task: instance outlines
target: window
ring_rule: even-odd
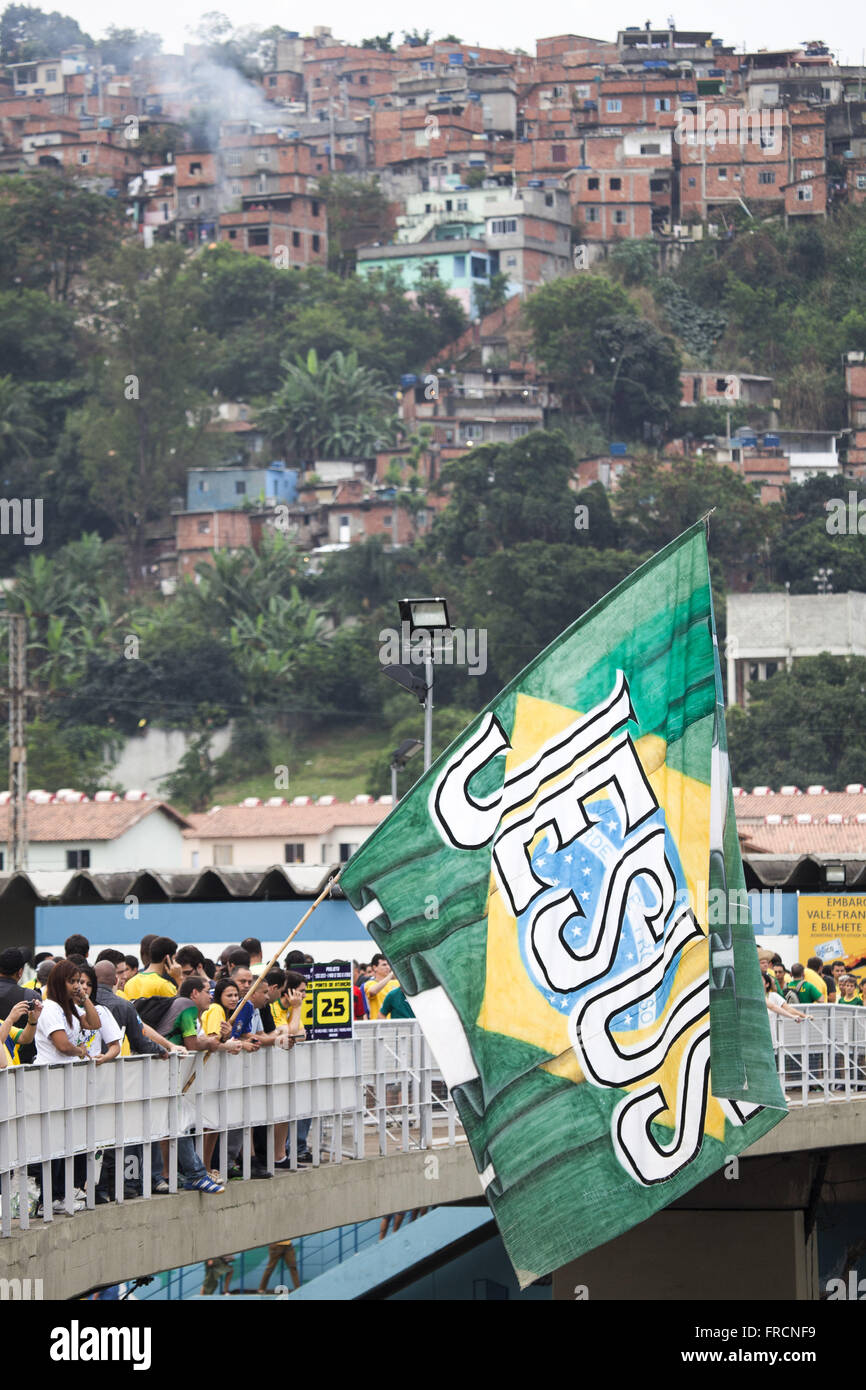
[[[724,393],[727,386],[727,379],[724,377],[720,377],[716,379],[715,390],[719,393]]]
[[[82,869],[90,867],[90,852],[88,849],[66,850],[66,865],[67,869]]]
[[[5,851],[0,851],[0,871],[3,871],[5,868]]]
[[[720,166],[717,171],[719,180],[723,181],[727,181],[727,168]]]
[[[297,231],[292,231],[292,246],[296,248],[300,247],[300,233]]]
[[[808,202],[813,201],[813,191],[811,187],[806,186],[797,188],[797,201]]]
[[[552,89],[553,98],[558,98],[563,96],[565,92],[565,88],[560,85],[555,85]]]
[[[241,167],[242,163],[242,151],[228,151],[226,155],[226,163],[228,167],[237,168]]]
[[[218,865],[231,866],[233,863],[233,845],[229,844],[227,845],[214,845],[213,856],[213,863],[216,867]]]
[[[590,223],[597,222],[599,221],[599,209],[596,207],[587,207],[584,212],[585,220]]]
[[[640,144],[640,155],[657,155],[661,153],[661,145],[658,143]]]
[[[463,440],[478,440],[483,439],[483,425],[469,422],[459,424],[459,433]]]
[[[189,174],[190,176],[202,173],[202,166],[200,162],[190,162]]]
[[[654,105],[655,112],[666,112],[671,110],[671,99],[667,97],[662,97],[660,98],[655,98]]]
[[[359,845],[355,844],[351,844],[341,843],[339,846],[339,863],[346,863],[356,851]]]
[[[316,77],[313,82],[314,87],[321,87],[322,83],[320,77]]]
[[[696,181],[695,177],[688,177],[688,187],[693,188],[696,186]]]
[[[529,433],[529,424],[515,423],[510,426],[510,435],[511,439],[521,438]]]
[[[614,224],[621,225],[625,224],[626,220],[626,210],[617,208],[613,212],[613,220]]]
[[[297,863],[302,865],[305,861],[305,847],[303,843],[286,843],[284,846],[284,863],[291,864]]]
[[[666,191],[668,187],[667,180],[663,178],[654,178],[650,180],[650,189],[651,193],[662,193]]]
[[[319,214],[319,201],[314,199],[312,202],[312,214],[313,218],[318,218]]]
[[[455,255],[453,258],[453,275],[455,279],[461,279],[465,277],[466,269],[466,259],[465,255]]]
[[[391,527],[393,520],[392,514],[388,514],[382,516],[382,523],[384,527]]]
[[[275,87],[277,84],[277,79],[276,75],[270,75],[268,79],[268,85],[271,87]]]
[[[516,267],[518,262],[518,258],[514,255],[510,255],[506,257],[505,263],[507,267]]]
[[[320,248],[320,236],[317,234],[313,234],[312,239],[312,249],[314,253],[319,252]]]
[[[79,151],[78,162],[82,165],[87,165],[89,162],[89,152],[85,151]]]
[[[600,184],[600,179],[597,177],[590,177],[587,181],[587,186],[588,190],[593,191],[599,190]]]
[[[555,163],[565,163],[567,159],[567,153],[565,144],[558,144],[551,147],[551,160]]]
[[[268,228],[250,228],[248,234],[248,246],[269,246],[269,232]]]
[[[855,182],[857,190],[866,190],[866,174],[857,174]]]
[[[611,177],[609,181],[609,187],[611,191],[619,191],[621,188],[621,179],[617,177]]]
[[[210,530],[210,520],[198,520],[198,534],[209,534]]]
[[[197,194],[189,194],[187,200],[189,209],[195,209],[201,206],[201,196]]]
[[[237,238],[237,231],[235,228],[231,228],[228,233],[229,239],[233,240]]]
[[[608,113],[617,113],[622,111],[622,104],[621,99],[617,98],[606,99],[605,108]]]
[[[468,200],[464,198],[465,199],[457,199],[457,211],[468,211]]]
[[[771,185],[775,184],[775,171],[759,171],[759,184],[764,185]]]
[[[271,161],[271,151],[266,149],[257,150],[256,156],[257,162],[261,164],[269,164]]]
[[[242,185],[240,181],[235,180],[231,182],[231,191],[233,195],[241,195],[243,190]]]
[[[477,256],[470,256],[470,275],[472,279],[481,278],[486,278],[488,271],[487,263],[485,258]]]
[[[507,219],[492,219],[490,225],[490,235],[498,235],[516,232],[517,228],[517,222],[515,218]]]
[[[235,493],[239,495],[246,493],[246,482],[243,480],[236,480],[234,485]]]
[[[361,74],[359,78],[359,85],[368,85],[368,74]]]
[[[45,82],[55,82],[57,79],[57,68],[50,68],[46,70],[45,77]]]
[[[830,87],[822,85],[822,100],[828,102],[832,101],[832,92]],[[803,137],[804,141],[807,137]]]

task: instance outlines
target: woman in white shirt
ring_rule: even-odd
[[[92,985],[86,972],[90,970],[67,959],[57,963],[48,978],[45,1001],[36,1028],[36,1064],[66,1063],[88,1058],[99,1064],[116,1056],[120,1047],[120,1031],[112,1017],[107,1024],[90,998]],[[73,1179],[76,1190],[72,1205],[76,1210],[84,1205],[82,1190],[86,1180],[87,1155],[80,1153],[74,1156]],[[65,1159],[59,1158],[51,1161],[52,1193],[59,1194],[65,1183]],[[44,1168],[40,1163],[39,1167],[40,1211],[44,1201],[42,1177]],[[63,1204],[57,1194],[53,1204],[55,1212],[63,1209]],[[108,1046],[103,1054],[103,1040]]]
[[[81,967],[70,960],[63,960],[57,963],[48,978],[44,1004],[36,1029],[36,1064],[43,1064],[74,1061],[96,1055],[88,1052],[86,1041],[88,1035],[101,1031],[102,1023],[95,1006],[85,994]]]

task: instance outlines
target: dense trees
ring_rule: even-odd
[[[555,380],[566,415],[583,415],[599,423],[609,435],[612,429],[618,437],[639,438],[650,428],[663,429],[680,400],[679,357],[675,344],[646,319],[640,317],[624,289],[600,274],[585,273],[549,282],[528,299],[524,312],[531,329],[535,353]]]

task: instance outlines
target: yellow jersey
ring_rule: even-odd
[[[177,994],[177,989],[173,981],[155,972],[137,972],[127,983],[122,996],[131,1001],[158,996],[173,998]]]
[[[382,1003],[389,993],[398,986],[397,980],[391,980],[374,994],[370,994],[370,986],[379,983],[374,979],[365,982],[364,989],[370,1011],[369,1016],[372,1021],[380,1017]]]

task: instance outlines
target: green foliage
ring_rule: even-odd
[[[385,239],[389,212],[388,203],[379,187],[378,179],[337,173],[324,175],[318,179],[318,189],[325,203],[327,214],[328,240],[328,269],[343,277],[354,273],[356,248]]]
[[[450,485],[449,503],[435,518],[430,546],[451,564],[461,564],[465,559],[489,554],[535,538],[549,543],[564,542],[574,535],[574,496],[568,485],[574,459],[561,432],[535,431],[510,445],[494,444],[481,446],[442,467],[442,482]]]
[[[553,281],[534,293],[523,310],[532,332],[535,351],[553,377],[566,415],[588,417],[606,430],[626,435],[641,434],[645,425],[663,427],[679,401],[679,358],[674,344],[646,320],[639,317],[624,290],[603,275],[586,273]]]
[[[819,568],[832,571],[832,583],[835,593],[850,590],[866,591],[866,485],[838,475],[813,477],[800,484],[790,484],[786,491],[778,532],[774,537],[771,554],[774,578],[779,584],[788,583],[793,594],[812,594],[816,592],[815,576]],[[841,519],[843,529],[838,531],[834,513],[839,509],[827,506],[833,500],[844,503],[845,509]],[[851,517],[848,508],[850,496],[854,499],[855,515]],[[862,502],[863,510],[858,518],[855,508]]]
[[[728,712],[728,742],[734,780],[744,785],[823,784],[837,788],[861,779],[866,756],[866,657],[838,658],[825,654],[795,661],[791,671],[781,671],[765,682],[749,682],[749,710],[733,708]]]
[[[167,245],[150,252],[135,243],[123,246],[92,286],[90,309],[94,330],[103,332],[115,345],[111,358],[94,360],[88,399],[70,418],[69,429],[81,453],[83,473],[90,486],[91,496],[112,519],[127,543],[131,583],[139,582],[143,562],[144,530],[147,521],[165,515],[174,496],[185,492],[186,468],[203,461],[217,440],[209,441],[203,433],[212,411],[195,379],[201,375],[208,350],[207,339],[196,323],[194,295],[183,277],[184,253],[178,245]],[[106,488],[106,465],[110,471],[111,486]]]
[[[8,4],[0,17],[0,63],[4,64],[34,61],[44,58],[58,58],[62,50],[78,44],[91,47],[94,41],[80,27],[76,20],[57,11],[46,13],[37,7],[21,4]]]
[[[0,177],[0,288],[12,288],[20,284],[25,288],[46,290],[54,300],[64,301],[69,298],[73,278],[91,261],[117,245],[122,225],[122,213],[117,200],[87,191],[69,175],[35,171],[27,176]]]
[[[489,285],[479,284],[474,288],[474,301],[476,313],[479,319],[503,307],[507,300],[508,276],[502,272],[495,272],[490,278]]]
[[[412,738],[423,743],[423,711],[416,701],[414,711],[403,714],[389,729],[387,735],[387,749],[371,762],[365,788],[367,793],[378,797],[391,794],[391,754],[402,741]],[[434,762],[463,732],[479,711],[452,707],[434,708],[432,746],[432,755]],[[423,751],[419,751],[406,765],[405,769],[397,775],[397,798],[404,797],[423,773]],[[410,708],[413,698],[406,692],[405,705]]]
[[[657,243],[651,238],[646,239],[631,239],[618,242],[611,251],[608,260],[612,274],[626,286],[652,286],[658,278],[659,253]]]
[[[662,308],[671,327],[689,351],[705,366],[711,366],[716,347],[727,327],[726,315],[714,308],[703,306],[695,302],[683,288],[672,279],[664,278],[658,281],[655,292],[657,301]]]
[[[72,785],[90,795],[105,786],[111,764],[119,750],[119,743],[113,731],[85,724],[62,725],[56,720],[38,716],[27,724],[28,752],[28,780],[31,787],[51,789]],[[8,754],[8,745],[0,750],[0,755]]]
[[[370,49],[382,52],[391,53],[395,52],[392,42],[394,31],[390,31],[384,35],[377,35],[370,38],[362,39],[360,46],[365,49]]]
[[[394,438],[397,426],[393,396],[378,373],[360,365],[356,352],[344,353],[337,351],[321,364],[315,349],[311,347],[305,359],[283,362],[283,381],[271,402],[259,412],[259,420],[274,441],[286,449],[287,456],[305,468],[320,460],[364,457],[374,452],[379,444]]]
[[[710,519],[710,553],[721,561],[728,579],[735,575],[752,579],[766,566],[768,544],[773,525],[773,509],[761,505],[753,488],[729,468],[712,462],[683,460],[667,466],[654,462],[637,463],[623,475],[612,503],[622,543],[638,551],[654,552],[670,542],[713,507],[717,510]]]

